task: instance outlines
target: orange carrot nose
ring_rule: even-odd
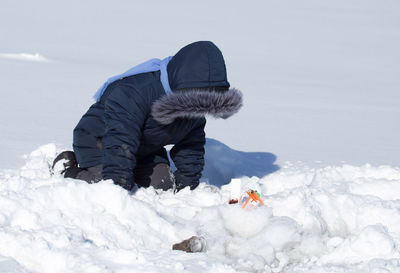
[[[253,190],[250,190],[246,192],[248,196],[247,200],[246,201],[243,205],[242,207],[245,208],[249,201],[259,203],[262,205],[264,205],[263,201],[261,200],[260,195],[257,191]]]

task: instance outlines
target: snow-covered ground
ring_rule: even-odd
[[[2,0],[0,4],[0,226],[0,272],[323,272],[354,272],[389,273],[400,272],[400,122],[400,2],[395,0],[334,0],[230,1],[226,0],[178,1],[75,0],[63,1],[41,0]],[[245,104],[240,113],[228,120],[209,120],[206,128],[207,140],[206,166],[200,187],[193,192],[183,191],[176,195],[171,192],[158,193],[151,189],[142,189],[129,193],[107,181],[94,185],[49,176],[48,165],[57,152],[71,146],[73,128],[92,102],[92,95],[104,80],[150,58],[172,55],[183,46],[196,40],[212,40],[221,48],[226,60],[229,80],[233,86],[243,91]],[[237,205],[229,205],[230,179],[241,178],[243,191],[253,187],[261,192],[266,206],[244,211]],[[171,245],[195,234],[204,236],[208,243],[207,253],[188,254],[171,250]]]
[[[48,144],[31,153],[25,166],[18,170],[0,172],[0,272],[138,272],[306,272],[372,272],[377,273],[400,272],[400,199],[400,169],[388,166],[375,167],[368,165],[312,168],[296,165],[283,166],[281,170],[262,178],[254,177],[241,179],[243,192],[249,188],[260,191],[264,206],[248,210],[237,204],[229,205],[231,183],[219,187],[203,183],[194,191],[184,190],[175,195],[171,192],[157,192],[153,189],[140,189],[130,193],[108,181],[90,185],[84,182],[49,175],[49,166],[56,153],[56,145]],[[191,254],[170,250],[173,244],[188,238],[193,235],[203,236],[208,243],[207,252]]]

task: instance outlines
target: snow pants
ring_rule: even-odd
[[[147,187],[152,186],[156,189],[168,190],[173,188],[175,183],[173,173],[169,165],[165,163],[160,163],[153,165],[145,165],[137,166],[134,171],[134,175],[135,183],[140,187]],[[102,180],[102,165],[97,165],[92,167],[86,168],[76,168],[74,171],[66,172],[64,176],[67,177],[83,180],[89,183],[95,183]]]

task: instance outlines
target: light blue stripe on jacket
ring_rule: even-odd
[[[98,90],[93,96],[96,101],[99,101],[104,92],[108,86],[113,82],[126,77],[143,73],[158,71],[162,72],[161,73],[160,79],[166,94],[172,93],[168,80],[167,66],[172,57],[172,55],[162,60],[155,58],[156,59],[151,59],[134,67],[119,75],[114,76],[108,79]]]

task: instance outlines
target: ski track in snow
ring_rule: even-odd
[[[242,191],[251,188],[261,191],[265,206],[250,210],[244,210],[238,205],[228,205],[230,194],[230,184],[217,187],[203,183],[194,191],[184,190],[175,195],[171,192],[158,192],[151,188],[138,190],[130,193],[108,181],[90,185],[83,182],[49,175],[48,167],[58,151],[55,144],[47,144],[27,156],[26,165],[19,170],[0,170],[0,272],[226,272],[372,272],[376,273],[400,272],[400,256],[399,252],[400,236],[400,169],[388,166],[331,166],[319,168],[288,164],[278,171],[262,178],[254,177],[242,177]],[[208,244],[206,253],[189,254],[171,250],[172,245],[195,234],[204,236]]]

